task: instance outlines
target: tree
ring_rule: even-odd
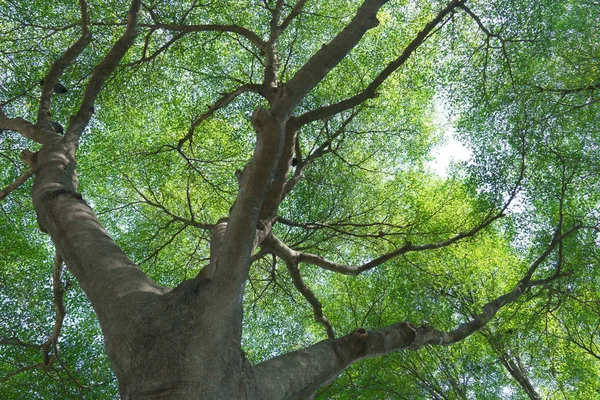
[[[365,398],[496,398],[510,393],[534,398],[600,396],[598,381],[598,181],[599,45],[594,37],[600,18],[597,2],[547,1],[523,4],[507,1],[402,1],[260,2],[78,1],[8,1],[2,4],[0,137],[5,164],[2,169],[3,245],[0,340],[2,381],[12,398],[107,398],[115,394],[102,343],[123,399],[295,399],[361,396]],[[469,164],[456,165],[447,179],[432,174],[426,162],[439,136],[440,106],[452,111],[451,122],[474,156]],[[47,281],[53,252],[52,286]]]

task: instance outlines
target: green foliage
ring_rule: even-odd
[[[304,156],[330,139],[332,151],[306,167],[301,181],[281,205],[279,215],[304,227],[280,222],[272,232],[292,249],[317,254],[344,265],[359,265],[407,244],[437,243],[471,229],[499,210],[514,193],[506,218],[450,247],[406,254],[355,277],[337,274],[302,263],[302,278],[319,299],[338,336],[362,326],[372,330],[400,321],[430,324],[441,330],[451,330],[480,312],[484,304],[512,290],[560,226],[563,232],[579,222],[590,228],[598,225],[600,198],[600,43],[598,39],[600,8],[596,1],[467,1],[486,31],[465,10],[458,10],[371,98],[356,109],[305,126],[298,139]],[[261,83],[262,65],[251,43],[241,36],[220,32],[188,33],[151,59],[144,59],[173,39],[177,33],[158,29],[145,42],[149,29],[142,25],[139,38],[96,102],[94,116],[78,151],[79,188],[113,238],[134,261],[159,284],[172,287],[196,275],[207,262],[210,230],[202,226],[227,215],[238,191],[234,173],[252,157],[255,139],[249,116],[265,103],[258,95],[246,93],[196,127],[192,140],[178,145],[194,121],[223,95],[243,83]],[[453,347],[401,352],[357,363],[319,394],[322,399],[427,399],[526,399],[525,391],[502,364],[502,357],[520,361],[529,381],[542,398],[600,398],[599,369],[600,236],[589,228],[569,237],[535,274],[534,279],[548,278],[559,268],[566,276],[528,291],[519,302],[502,310],[486,328]],[[66,273],[62,280],[72,282],[65,296],[67,314],[59,343],[61,360],[48,369],[26,367],[42,363],[40,350],[0,342],[0,391],[6,399],[115,399],[117,390],[93,310],[75,280]],[[51,280],[53,248],[48,237],[39,232],[31,202],[29,181],[0,202],[0,340],[12,338],[40,345],[52,334],[54,315]],[[79,34],[79,9],[75,1],[0,1],[0,97],[5,114],[35,121],[41,80],[51,65]],[[295,288],[283,261],[261,254],[253,264],[246,289],[243,346],[250,361],[258,362],[327,338],[324,328],[314,320],[312,307]],[[362,89],[399,54],[443,5],[440,1],[394,1],[379,13],[380,24],[302,101],[297,114],[350,97]],[[283,83],[352,19],[359,1],[309,1],[300,17],[294,20],[279,42]],[[60,80],[71,90],[54,102],[52,118],[65,124],[76,109],[90,74],[122,31],[128,1],[105,0],[89,2],[94,42]],[[253,29],[262,39],[268,36],[269,14],[261,1],[227,1],[196,3],[157,0],[147,4],[162,22],[186,20],[188,24],[233,24]],[[432,151],[442,141],[435,101],[442,99],[460,138],[474,156],[442,178],[431,171]],[[6,187],[26,169],[18,159],[19,151],[36,146],[12,131],[0,132],[0,188]],[[153,23],[145,10],[141,24]]]

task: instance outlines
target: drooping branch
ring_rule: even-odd
[[[56,311],[55,322],[52,335],[48,339],[42,346],[42,351],[44,352],[43,357],[45,364],[50,361],[49,352],[50,348],[54,348],[54,354],[53,358],[56,358],[58,351],[58,341],[66,312],[64,304],[64,297],[65,289],[62,283],[62,276],[63,260],[56,252],[54,259],[52,276],[53,288],[53,300]]]
[[[463,0],[452,0],[444,9],[439,12],[437,16],[426,25],[408,45],[399,57],[390,63],[364,90],[352,97],[334,104],[310,111],[296,118],[296,122],[300,127],[314,121],[320,119],[328,118],[343,111],[353,108],[371,98],[375,97],[377,89],[383,84],[390,75],[401,67],[410,57],[416,49],[420,47],[439,24],[460,5],[465,1]]]
[[[323,313],[322,305],[312,290],[307,286],[302,277],[299,269],[297,257],[295,253],[272,235],[269,235],[263,242],[261,246],[263,250],[271,252],[281,258],[285,262],[295,287],[309,303],[313,309],[315,320],[324,326],[329,339],[335,338],[335,334],[331,322]]]
[[[137,27],[142,1],[143,0],[132,0],[127,17],[127,22],[125,31],[95,69],[85,90],[81,104],[76,114],[71,118],[65,135],[65,139],[72,143],[72,147],[76,145],[83,131],[89,122],[94,110],[93,106],[107,79],[111,75],[134,42],[137,35]]]
[[[41,351],[42,362],[36,364],[23,367],[4,376],[0,382],[6,382],[12,377],[29,370],[36,369],[49,369],[58,358],[58,341],[62,327],[65,315],[64,298],[64,293],[65,289],[62,284],[61,278],[63,262],[59,255],[55,254],[53,266],[52,278],[53,284],[53,300],[56,311],[55,321],[52,335],[42,344],[34,344],[23,341],[15,337],[0,339],[0,346],[16,346]]]
[[[156,30],[160,29],[185,33],[198,32],[228,32],[238,34],[246,38],[258,48],[262,52],[264,52],[266,44],[257,34],[249,29],[235,25],[220,25],[216,24],[196,25],[165,24],[141,24],[138,26]]]
[[[299,263],[286,263],[289,273],[296,288],[310,304],[313,310],[315,320],[324,327],[328,338],[332,339],[335,338],[335,333],[332,325],[328,318],[324,315],[322,303],[318,299],[315,294],[306,284],[302,278],[298,264]]]

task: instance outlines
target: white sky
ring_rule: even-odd
[[[437,98],[435,101],[435,118],[434,122],[439,130],[443,133],[443,140],[441,144],[432,150],[432,154],[434,159],[426,165],[443,178],[447,176],[448,168],[452,162],[456,162],[469,160],[472,156],[471,152],[456,139],[456,134],[445,103],[443,99]]]

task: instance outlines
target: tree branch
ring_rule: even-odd
[[[263,91],[270,102],[273,101],[277,89],[278,81],[278,74],[279,64],[277,52],[277,42],[280,36],[281,30],[278,24],[279,23],[284,3],[282,0],[278,0],[274,9],[271,10],[272,18],[271,16],[269,38],[265,46],[265,61],[263,87]]]
[[[327,45],[323,45],[296,73],[284,87],[284,94],[272,108],[273,112],[278,115],[290,115],[296,107],[302,100],[329,72],[334,67],[356,46],[368,30],[378,25],[376,15],[378,11],[388,0],[365,0],[350,23]]]
[[[299,143],[297,139],[294,141],[297,165],[293,175],[286,183],[282,194],[281,199],[285,198],[293,189],[301,179],[304,168],[313,161],[333,151],[331,144],[333,140],[337,138],[343,134],[347,127],[358,114],[362,108],[359,107],[353,110],[349,117],[345,119],[337,130],[332,134],[327,136],[327,140],[320,145],[305,158],[302,158]],[[287,124],[297,130],[298,128],[297,121],[293,118]],[[325,129],[327,129],[327,125],[325,125]]]
[[[70,48],[66,50],[60,58],[53,64],[43,82],[42,92],[37,117],[37,128],[47,125],[49,125],[51,112],[51,99],[56,85],[67,67],[75,61],[75,60],[87,46],[90,43],[92,36],[88,28],[88,22],[87,4],[85,0],[80,0],[80,5],[82,20],[82,35]]]
[[[413,341],[415,337],[415,331],[410,324],[403,322],[369,332],[360,327],[350,334],[338,339],[327,339],[307,348],[282,355],[266,361],[255,366],[253,370],[259,390],[259,398],[276,400],[281,399],[301,399],[312,395],[321,387],[332,381],[351,364],[361,359],[379,356],[408,347]]]
[[[41,345],[42,353],[43,351],[42,358],[44,361],[44,366],[48,367],[50,363],[50,360],[54,360],[58,354],[58,348],[57,346],[65,315],[64,298],[65,289],[63,286],[61,278],[62,273],[63,261],[61,257],[56,252],[54,259],[52,276],[53,286],[53,301],[55,306],[56,312],[55,322],[52,335]],[[50,357],[50,348],[54,349],[54,355]]]
[[[489,335],[484,335],[484,336],[498,357],[502,365],[517,382],[522,389],[531,400],[541,400],[541,398],[529,380],[526,369],[522,366],[518,356],[513,356],[513,351],[508,349]]]
[[[247,92],[251,92],[260,93],[260,86],[255,84],[244,84],[230,92],[222,93],[222,97],[217,100],[213,105],[209,106],[207,111],[205,112],[195,120],[193,122],[188,130],[187,134],[183,138],[179,140],[177,148],[180,153],[183,145],[186,141],[192,141],[195,129],[204,121],[214,114],[218,110],[224,108],[228,105],[240,95]]]
[[[257,380],[257,387],[262,389],[262,398],[277,399],[300,398],[311,395],[320,387],[335,379],[339,374],[351,364],[361,359],[379,356],[403,349],[416,350],[426,345],[449,345],[465,339],[486,325],[503,306],[515,302],[523,292],[534,285],[530,280],[531,275],[559,243],[582,226],[576,224],[563,235],[556,235],[546,249],[531,265],[525,276],[519,282],[514,290],[498,297],[485,305],[482,312],[469,321],[448,332],[439,331],[429,325],[414,326],[408,322],[400,322],[372,331],[359,328],[345,337],[325,340],[307,348],[282,355],[254,366],[254,373]]]
[[[2,135],[4,130],[9,130],[14,131],[20,134],[24,137],[33,140],[41,145],[43,142],[44,135],[36,130],[36,126],[30,122],[20,117],[14,118],[8,118],[0,106],[0,135]]]
[[[238,34],[246,38],[258,48],[262,52],[264,52],[266,44],[257,34],[250,30],[236,25],[218,25],[214,24],[198,25],[160,24],[140,24],[140,27],[147,27],[155,30],[159,29],[182,32],[184,33],[213,31],[216,32],[229,32]]]
[[[434,243],[419,245],[414,245],[409,242],[397,249],[374,259],[364,264],[357,266],[348,266],[329,261],[317,255],[308,253],[297,253],[297,257],[299,261],[319,266],[324,269],[348,275],[356,275],[381,265],[385,262],[404,254],[411,252],[416,252],[441,248],[449,246],[456,243],[461,240],[468,237],[472,237],[498,219],[504,216],[502,211],[481,223],[467,232],[460,233],[444,241]]]
[[[105,80],[110,75],[134,40],[137,21],[141,0],[132,0],[128,16],[127,28],[125,32],[108,53],[95,71],[85,91],[82,104],[77,113],[71,120],[66,136],[62,139],[54,135],[53,141],[48,141],[38,153],[38,167],[35,181],[32,188],[32,198],[38,221],[41,230],[49,233],[58,253],[78,281],[92,303],[103,329],[110,329],[116,310],[125,314],[124,309],[136,300],[140,301],[148,301],[168,291],[168,289],[158,286],[126,256],[120,247],[113,241],[92,210],[77,191],[76,160],[76,150],[79,138],[92,113],[91,107]]]
[[[449,345],[465,339],[487,324],[503,306],[516,301],[527,289],[541,284],[545,284],[564,275],[556,274],[549,278],[537,281],[531,281],[531,278],[539,266],[543,263],[558,244],[567,237],[582,227],[582,224],[576,224],[565,233],[561,235],[558,229],[550,243],[538,258],[533,262],[525,275],[519,282],[513,291],[500,296],[484,305],[482,312],[469,321],[460,325],[455,330],[448,332],[439,331],[432,327],[427,325],[416,328],[416,338],[409,348],[415,350],[425,345]]]
[[[14,182],[10,184],[0,191],[0,200],[3,200],[9,194],[23,184],[30,178],[34,175],[34,169],[30,168],[23,172]]]
[[[312,306],[315,320],[324,326],[329,339],[335,338],[335,334],[331,323],[327,317],[323,314],[322,305],[312,290],[306,284],[302,278],[298,265],[297,257],[297,253],[292,250],[271,234],[261,244],[262,249],[272,253],[283,259],[287,267],[295,287],[305,298]]]
[[[362,103],[368,99],[376,96],[376,91],[383,82],[394,72],[404,64],[415,50],[423,44],[430,34],[442,20],[464,2],[464,0],[452,0],[439,14],[424,27],[404,50],[402,54],[395,60],[389,63],[387,67],[362,91],[354,96],[343,101],[308,112],[296,118],[296,122],[300,127],[314,121],[320,119],[328,118],[343,111],[350,109]]]
[[[295,5],[290,13],[284,20],[281,24],[280,27],[281,32],[285,31],[289,25],[301,12],[304,7],[306,0],[299,0]]]
[[[147,62],[151,61],[167,50],[170,46],[178,40],[185,36],[186,32],[180,32],[175,35],[159,48],[150,55],[146,57],[146,53],[149,37],[147,37],[143,53],[141,59],[133,62],[127,63],[126,66],[135,66]]]
[[[252,116],[252,123],[257,135],[257,141],[252,159],[245,167],[239,178],[239,190],[238,195],[230,212],[226,231],[215,274],[215,278],[227,282],[227,286],[235,291],[243,290],[243,283],[247,278],[251,253],[270,231],[272,221],[259,221],[259,216],[273,179],[273,175],[279,161],[285,139],[285,129],[284,122],[277,118],[269,111],[259,107]],[[239,293],[229,293],[234,299]]]
[[[95,69],[85,90],[81,104],[76,114],[72,117],[66,130],[65,139],[71,142],[74,147],[92,116],[94,103],[108,77],[112,74],[129,49],[134,43],[137,33],[137,25],[141,7],[142,0],[132,0],[128,14],[126,28],[123,34],[117,41]]]

